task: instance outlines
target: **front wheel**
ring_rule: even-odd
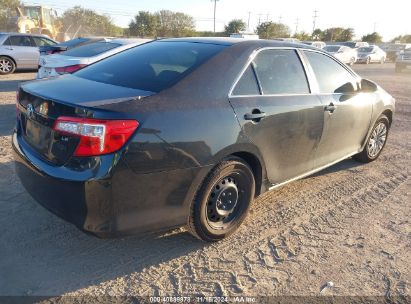
[[[6,57],[2,56],[1,58],[0,56],[0,74],[4,75],[8,74],[13,73],[16,67],[14,61],[8,57]]]
[[[199,239],[210,242],[218,241],[232,234],[241,224],[247,215],[249,207],[254,197],[255,191],[255,181],[253,173],[251,169],[242,159],[235,157],[230,157],[218,164],[205,179],[197,193],[191,207],[187,225],[189,232]]]
[[[379,156],[385,146],[388,135],[390,124],[388,119],[385,115],[381,115],[374,125],[371,134],[368,139],[364,148],[361,152],[353,156],[353,158],[361,162],[367,163],[376,160]]]

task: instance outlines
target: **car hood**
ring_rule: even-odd
[[[67,75],[41,80],[27,82],[22,85],[22,89],[27,92],[45,99],[52,100],[70,105],[74,104],[87,107],[91,107],[120,102],[125,100],[138,99],[149,96],[154,95],[155,93],[147,91],[129,88],[107,84],[85,79],[70,74]]]

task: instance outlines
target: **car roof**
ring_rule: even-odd
[[[0,35],[5,35],[22,36],[27,36],[38,37],[47,38],[52,40],[54,40],[49,37],[45,35],[38,34],[26,33],[9,32],[0,32]]]
[[[131,44],[138,43],[136,44],[141,44],[147,42],[152,41],[152,39],[134,38],[118,38],[114,39],[109,39],[105,42],[114,43],[120,44],[122,45]]]
[[[239,45],[261,47],[284,47],[303,48],[315,50],[318,50],[318,48],[298,42],[285,41],[279,40],[255,39],[234,38],[228,37],[191,37],[187,38],[167,38],[158,40],[158,41],[173,42],[182,42],[205,43],[230,46],[233,45]]]

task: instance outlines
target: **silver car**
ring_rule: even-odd
[[[8,74],[12,73],[17,69],[38,69],[39,53],[39,47],[41,46],[58,44],[57,42],[43,35],[39,35],[16,33],[0,33],[0,74]]]
[[[387,56],[386,52],[377,46],[373,45],[375,46],[363,47],[357,48],[358,56],[357,62],[365,63],[368,64],[374,62],[381,63],[382,65],[385,61]]]

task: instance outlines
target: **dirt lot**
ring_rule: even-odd
[[[397,99],[397,110],[386,148],[378,161],[367,165],[360,164],[349,159],[315,175],[290,184],[264,195],[255,202],[250,215],[238,233],[225,241],[210,245],[196,240],[182,229],[163,235],[154,235],[113,240],[103,240],[84,234],[38,205],[24,190],[14,172],[11,154],[10,137],[15,118],[14,91],[19,81],[34,77],[34,73],[20,73],[0,78],[0,225],[2,229],[0,239],[0,295],[35,295],[50,296],[64,294],[119,295],[319,295],[322,285],[332,280],[334,287],[325,290],[322,295],[379,296],[405,302],[405,295],[411,295],[411,177],[411,72],[395,74],[393,64],[354,67],[360,74],[378,82]]]

